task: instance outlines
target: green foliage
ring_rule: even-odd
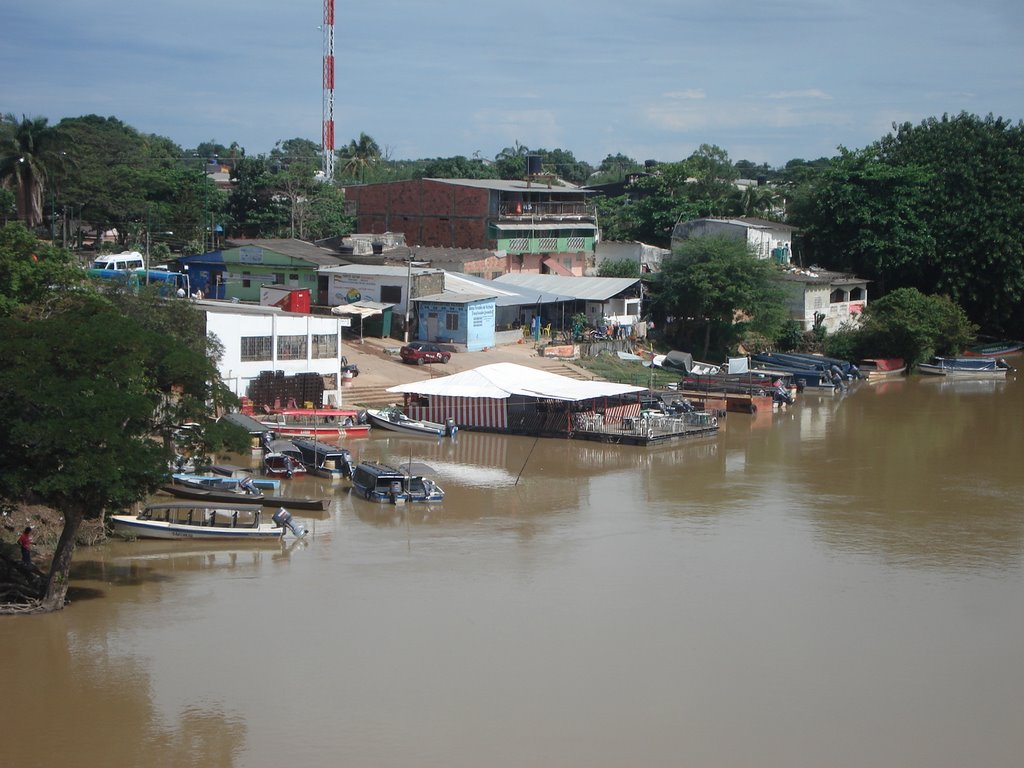
[[[600,266],[597,274],[601,277],[614,277],[629,278],[640,277],[640,268],[638,262],[626,259],[611,261],[604,261]]]
[[[50,166],[54,164],[56,155],[53,145],[53,130],[48,127],[46,118],[32,118],[24,117],[18,122],[12,113],[0,118],[0,185],[9,185],[14,191],[18,216],[29,227],[35,227],[43,221],[43,190],[47,182]]]
[[[320,184],[316,185],[308,201],[306,222],[303,232],[312,241],[347,235],[354,231],[356,224],[356,218],[346,212],[344,192],[331,184]]]
[[[58,299],[62,292],[85,282],[85,272],[79,268],[73,257],[67,252],[38,241],[34,235],[21,224],[11,223],[0,229],[0,316],[10,316],[22,304],[44,306]]]
[[[956,355],[975,338],[977,327],[971,323],[963,309],[948,297],[923,294],[913,287],[896,290],[882,298],[868,304],[862,316],[862,327],[857,340],[861,356],[882,357],[902,357],[911,365],[928,359],[934,355]]]
[[[696,343],[695,329],[703,331],[703,356],[707,356],[713,343],[716,350],[723,352],[732,347],[741,333],[748,329],[773,339],[779,335],[787,319],[783,294],[774,277],[774,270],[767,262],[755,258],[742,241],[722,237],[702,237],[686,240],[662,266],[662,270],[652,282],[652,306],[656,317],[663,328],[668,318],[674,318],[676,339],[688,341],[688,347]]]
[[[948,295],[991,335],[1024,336],[1024,315],[1018,312],[1024,293],[1024,126],[990,116],[983,118],[963,113],[954,117],[931,118],[918,125],[893,125],[894,132],[863,151],[842,153],[814,184],[814,195],[794,206],[795,223],[804,229],[815,258],[828,267],[853,270],[874,281],[881,292],[903,287],[915,287],[925,293]]]
[[[227,210],[232,231],[237,237],[254,237],[282,236],[289,231],[289,212],[279,199],[277,193],[278,189],[265,161],[258,158],[241,158],[232,172],[233,186],[227,201]]]

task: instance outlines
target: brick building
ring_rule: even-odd
[[[577,188],[551,185],[536,181],[456,179],[418,179],[346,188],[346,199],[355,206],[359,231],[366,233],[402,232],[408,246],[419,246],[492,250],[503,263],[503,271],[542,274],[583,275],[592,261],[598,234],[595,206],[588,202],[589,191]],[[497,272],[499,264],[492,264],[485,271]]]

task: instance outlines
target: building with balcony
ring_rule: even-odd
[[[420,246],[492,250],[504,260],[504,272],[509,273],[583,275],[592,262],[598,231],[595,206],[588,202],[590,191],[529,180],[417,179],[346,188],[346,199],[355,206],[359,232],[371,233],[402,232],[408,246]]]

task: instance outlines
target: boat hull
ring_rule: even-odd
[[[383,411],[368,408],[366,412],[371,424],[375,427],[405,434],[438,438],[443,437],[447,431],[445,425],[427,421],[410,419],[406,417],[398,419],[391,418]]]
[[[136,516],[124,516],[117,515],[110,517],[114,532],[126,538],[143,538],[168,540],[185,539],[211,541],[279,541],[283,537],[284,529],[272,524],[262,524],[257,528],[222,528],[215,526],[204,527],[154,521],[138,520]]]

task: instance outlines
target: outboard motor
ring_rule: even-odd
[[[458,428],[453,418],[447,418],[445,422],[445,435],[450,437],[454,439],[458,431]]]
[[[341,468],[343,477],[350,479],[354,476],[355,464],[350,453],[346,451],[342,460],[342,466]]]
[[[281,507],[273,514],[272,519],[279,527],[286,528],[292,532],[297,538],[301,538],[306,535],[307,530],[301,522],[295,520],[291,514],[285,508]]]

